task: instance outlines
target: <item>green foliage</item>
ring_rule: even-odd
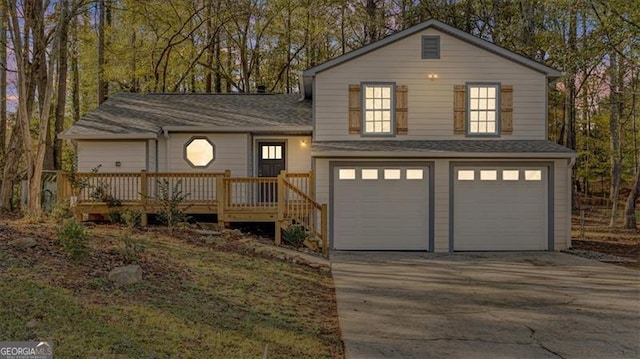
[[[71,210],[69,200],[63,201],[58,203],[54,206],[49,214],[49,217],[56,222],[60,223],[64,221],[73,217],[73,213]]]
[[[157,212],[157,216],[160,221],[169,227],[171,233],[176,225],[187,221],[188,217],[185,212],[192,205],[185,205],[184,202],[190,194],[184,194],[182,190],[182,180],[179,180],[172,186],[170,182],[166,179],[161,181],[157,180],[158,188],[155,200],[160,205],[160,209]]]
[[[304,227],[300,225],[292,225],[282,231],[282,238],[283,242],[294,247],[298,248],[302,246],[304,241],[308,238],[308,233]]]
[[[121,212],[121,219],[124,224],[129,228],[131,229],[135,228],[140,227],[141,223],[142,212],[138,210],[134,209],[127,209]]]
[[[87,232],[85,226],[81,223],[74,219],[70,219],[60,224],[56,229],[56,233],[57,239],[65,252],[69,255],[70,259],[74,261],[81,261],[89,254],[90,250],[87,242],[88,242]]]
[[[122,223],[122,212],[121,210],[116,208],[111,208],[107,213],[108,220],[113,224],[117,224]]]
[[[121,253],[126,263],[129,264],[133,263],[140,259],[142,254],[146,251],[147,245],[146,241],[133,235],[131,229],[127,229],[118,237],[122,245]]]

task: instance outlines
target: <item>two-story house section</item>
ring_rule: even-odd
[[[317,200],[329,204],[329,241],[334,250],[407,250],[430,251],[558,250],[570,247],[570,174],[574,152],[547,140],[547,90],[553,80],[562,75],[558,71],[437,21],[430,20],[317,66],[304,72],[304,95],[313,100],[312,154]]]

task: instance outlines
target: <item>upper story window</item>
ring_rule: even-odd
[[[498,84],[467,84],[468,122],[468,126],[467,130],[469,135],[499,135],[499,111],[496,106],[499,102],[499,95],[500,89]]]
[[[393,135],[394,107],[394,84],[362,84],[363,96],[363,134],[380,135]]]
[[[184,159],[193,167],[201,168],[208,167],[212,163],[215,157],[215,148],[213,143],[206,137],[192,137],[186,144],[184,150]]]

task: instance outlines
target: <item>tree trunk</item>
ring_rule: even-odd
[[[71,97],[72,103],[72,114],[74,123],[80,119],[80,85],[79,62],[79,53],[78,48],[79,44],[78,33],[78,22],[77,15],[74,15],[71,21],[72,44],[71,49],[71,61],[72,81],[71,79],[72,89]]]
[[[7,53],[6,18],[6,12],[3,1],[0,5],[0,81],[0,155],[3,155],[6,148],[7,132],[7,85]],[[3,162],[4,164],[4,156],[2,156]]]
[[[61,9],[58,34],[59,34],[58,42],[59,46],[57,89],[57,95],[55,111],[54,137],[54,146],[53,150],[54,160],[54,170],[62,170],[62,140],[56,136],[63,131],[64,127],[66,100],[67,81],[68,61],[68,48],[67,44],[68,38],[69,10],[69,4],[68,0],[62,0],[59,5]]]
[[[621,108],[619,101],[620,101],[619,62],[618,56],[615,53],[611,55],[610,66],[610,101],[611,105],[610,124],[610,161],[611,165],[610,174],[611,181],[610,188],[611,212],[609,227],[614,227],[616,223],[618,207],[620,183],[621,177],[620,142],[619,124]]]
[[[106,36],[105,32],[107,27],[111,21],[110,0],[99,0],[98,5],[98,55],[98,76],[97,87],[98,105],[105,101],[108,95],[109,85],[105,78],[105,69],[107,61],[105,56]]]
[[[627,229],[637,229],[636,212],[636,203],[640,195],[640,164],[638,164],[636,170],[636,176],[635,183],[626,201],[625,209],[624,228]]]
[[[18,169],[22,150],[20,138],[21,133],[18,127],[16,125],[11,132],[6,153],[4,158],[5,162],[3,169],[2,180],[0,187],[0,208],[3,212],[10,211],[13,209],[11,205],[13,194],[13,187],[18,176]]]

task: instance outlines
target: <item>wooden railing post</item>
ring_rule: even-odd
[[[286,175],[286,171],[281,171],[277,178],[277,214],[275,226],[275,245],[281,245],[282,227],[282,222],[284,221],[285,201],[285,194],[284,179]]]
[[[321,215],[321,237],[322,243],[323,253],[326,257],[328,254],[328,225],[327,221],[328,215],[327,204],[322,204]]]
[[[148,225],[148,221],[147,206],[149,194],[148,188],[148,184],[147,171],[145,170],[141,170],[140,177],[140,192],[142,209],[141,218],[141,224],[144,228]]]
[[[66,178],[64,172],[60,170],[59,170],[57,171],[56,172],[56,202],[58,203],[62,203],[66,198],[65,188],[65,184]]]
[[[216,196],[217,218],[219,227],[224,227],[224,211],[227,201],[228,194],[227,193],[227,184],[225,180],[228,176],[228,172],[226,170],[224,174],[218,174],[216,177]]]
[[[315,174],[312,169],[309,172],[308,186],[309,196],[314,200],[316,200],[315,193]]]

